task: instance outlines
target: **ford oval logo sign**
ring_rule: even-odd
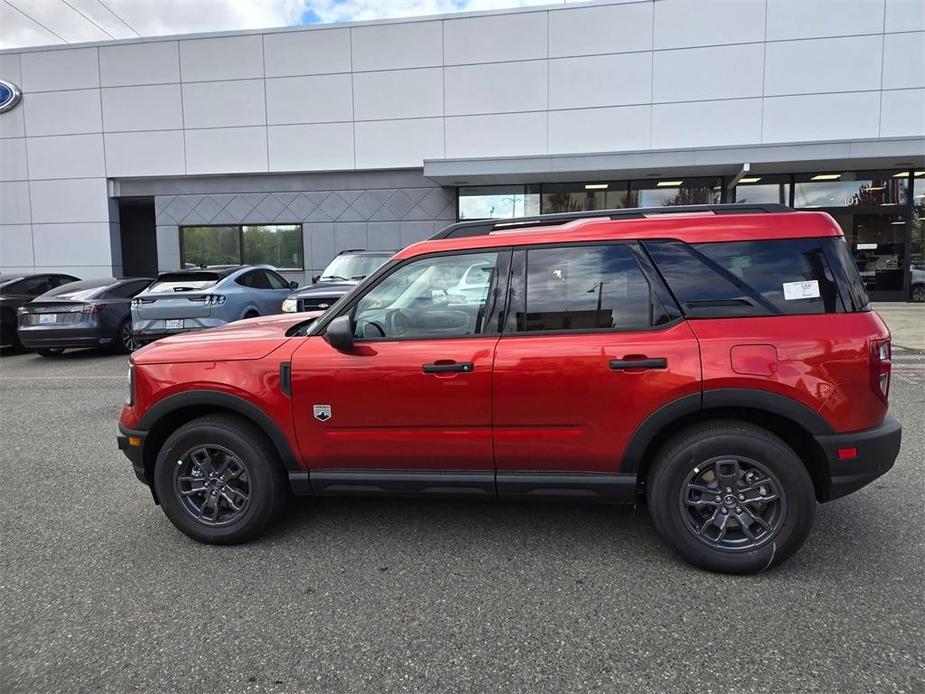
[[[15,107],[21,98],[21,90],[14,84],[5,80],[0,79],[0,113],[8,111]]]

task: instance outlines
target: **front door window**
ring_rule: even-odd
[[[489,300],[497,283],[498,253],[488,252],[425,258],[411,262],[395,271],[383,280],[358,301],[353,313],[354,335],[359,339],[449,338],[480,335],[486,332]]]

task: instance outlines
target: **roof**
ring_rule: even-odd
[[[496,229],[487,234],[457,238],[435,238],[409,246],[395,255],[398,260],[431,252],[573,242],[600,241],[628,239],[675,239],[690,243],[841,236],[842,230],[831,216],[823,212],[798,212],[794,211],[734,214],[715,214],[709,211],[691,212],[619,219],[603,217],[580,218],[553,226],[518,226]]]

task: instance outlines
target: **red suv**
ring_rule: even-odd
[[[764,570],[796,552],[810,531],[816,503],[850,494],[889,469],[898,454],[902,429],[887,413],[891,363],[890,333],[870,304],[838,224],[824,212],[795,212],[783,206],[720,205],[553,215],[520,220],[463,222],[403,250],[326,312],[255,319],[158,341],[131,356],[131,397],[121,412],[119,445],[175,526],[203,543],[233,543],[250,539],[277,517],[290,493],[318,495],[379,494],[582,500],[636,503],[645,499],[661,536],[688,562],[719,572],[746,573]]]

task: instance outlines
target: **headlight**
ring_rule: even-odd
[[[298,303],[297,299],[287,298],[282,303],[282,312],[298,312]]]
[[[135,394],[134,390],[135,388],[134,369],[133,365],[130,365],[128,371],[128,395],[126,400],[126,404],[130,406],[134,405]]]

